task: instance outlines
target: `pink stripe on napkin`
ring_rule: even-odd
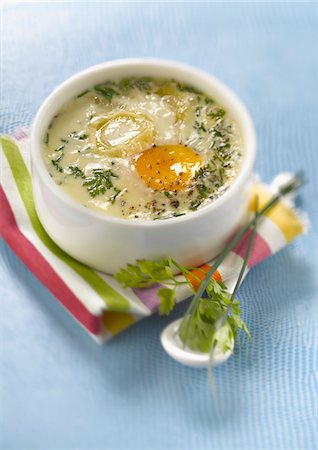
[[[250,268],[254,266],[270,256],[272,253],[271,249],[266,241],[256,232],[253,248],[250,255],[248,263],[248,267]],[[242,259],[245,256],[247,249],[250,237],[251,230],[249,230],[241,241],[234,247],[233,252],[240,256]]]

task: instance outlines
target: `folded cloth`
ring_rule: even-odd
[[[146,289],[123,289],[112,276],[92,269],[75,260],[58,247],[46,233],[39,220],[34,207],[30,170],[29,142],[27,130],[18,129],[13,137],[2,136],[1,140],[0,233],[12,250],[40,281],[89,333],[97,341],[102,342],[117,334],[140,319],[153,313],[158,307],[159,302],[157,291],[161,286],[157,284]],[[282,248],[305,230],[306,224],[300,213],[295,211],[292,196],[274,207],[259,222],[254,245],[245,275],[249,269]],[[218,277],[225,282],[230,291],[234,286],[242,263],[249,237],[245,236],[225,259],[218,269]],[[270,198],[283,176],[281,175],[268,187],[256,181],[251,200],[251,210],[257,195],[259,208]],[[188,287],[177,290],[177,301],[184,300],[192,294]],[[202,267],[207,270],[211,267],[212,261]],[[201,272],[195,274],[200,277]]]

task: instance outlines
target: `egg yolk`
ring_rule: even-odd
[[[164,146],[155,146],[145,151],[138,156],[135,161],[135,166],[139,175],[142,179],[150,188],[161,191],[181,190],[188,186],[195,175],[202,165],[202,161],[199,155],[191,148],[180,145],[168,145]]]

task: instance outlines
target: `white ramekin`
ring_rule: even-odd
[[[33,188],[36,209],[41,222],[49,235],[61,248],[78,260],[92,267],[112,274],[127,263],[134,263],[136,259],[155,259],[170,256],[183,264],[198,265],[210,260],[219,253],[226,241],[240,224],[246,213],[250,193],[251,179],[256,150],[256,141],[253,123],[246,109],[236,95],[220,81],[208,74],[184,64],[158,59],[139,58],[112,61],[89,68],[71,77],[54,90],[43,103],[36,116],[32,127],[31,140],[31,153]],[[51,120],[64,103],[84,90],[107,80],[124,78],[130,76],[150,76],[160,78],[173,78],[192,85],[214,98],[224,107],[238,124],[243,140],[243,159],[239,174],[231,186],[219,199],[197,211],[180,217],[158,221],[129,220],[111,217],[86,208],[67,195],[52,179],[49,175],[43,159],[42,148],[43,139]]]

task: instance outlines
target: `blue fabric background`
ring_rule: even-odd
[[[318,46],[318,8],[316,4],[293,3],[231,4],[196,3],[71,3],[2,4],[2,69],[1,132],[12,132],[16,127],[29,125],[39,105],[55,86],[74,73],[91,65],[119,57],[156,56],[184,61],[215,74],[235,90],[247,105],[255,121],[259,143],[256,169],[267,182],[280,171],[304,168],[309,182],[303,190],[301,203],[309,213],[312,225],[308,234],[253,270],[240,290],[245,317],[253,337],[251,344],[243,337],[235,355],[229,362],[215,370],[216,396],[211,399],[206,371],[181,367],[164,353],[159,342],[160,332],[171,319],[154,316],[129,329],[106,346],[97,347],[2,242],[0,261],[0,336],[1,342],[0,379],[0,445],[4,448],[46,448],[191,449],[317,449],[318,437],[318,289],[317,202]],[[180,305],[173,316],[180,316],[185,305]]]

